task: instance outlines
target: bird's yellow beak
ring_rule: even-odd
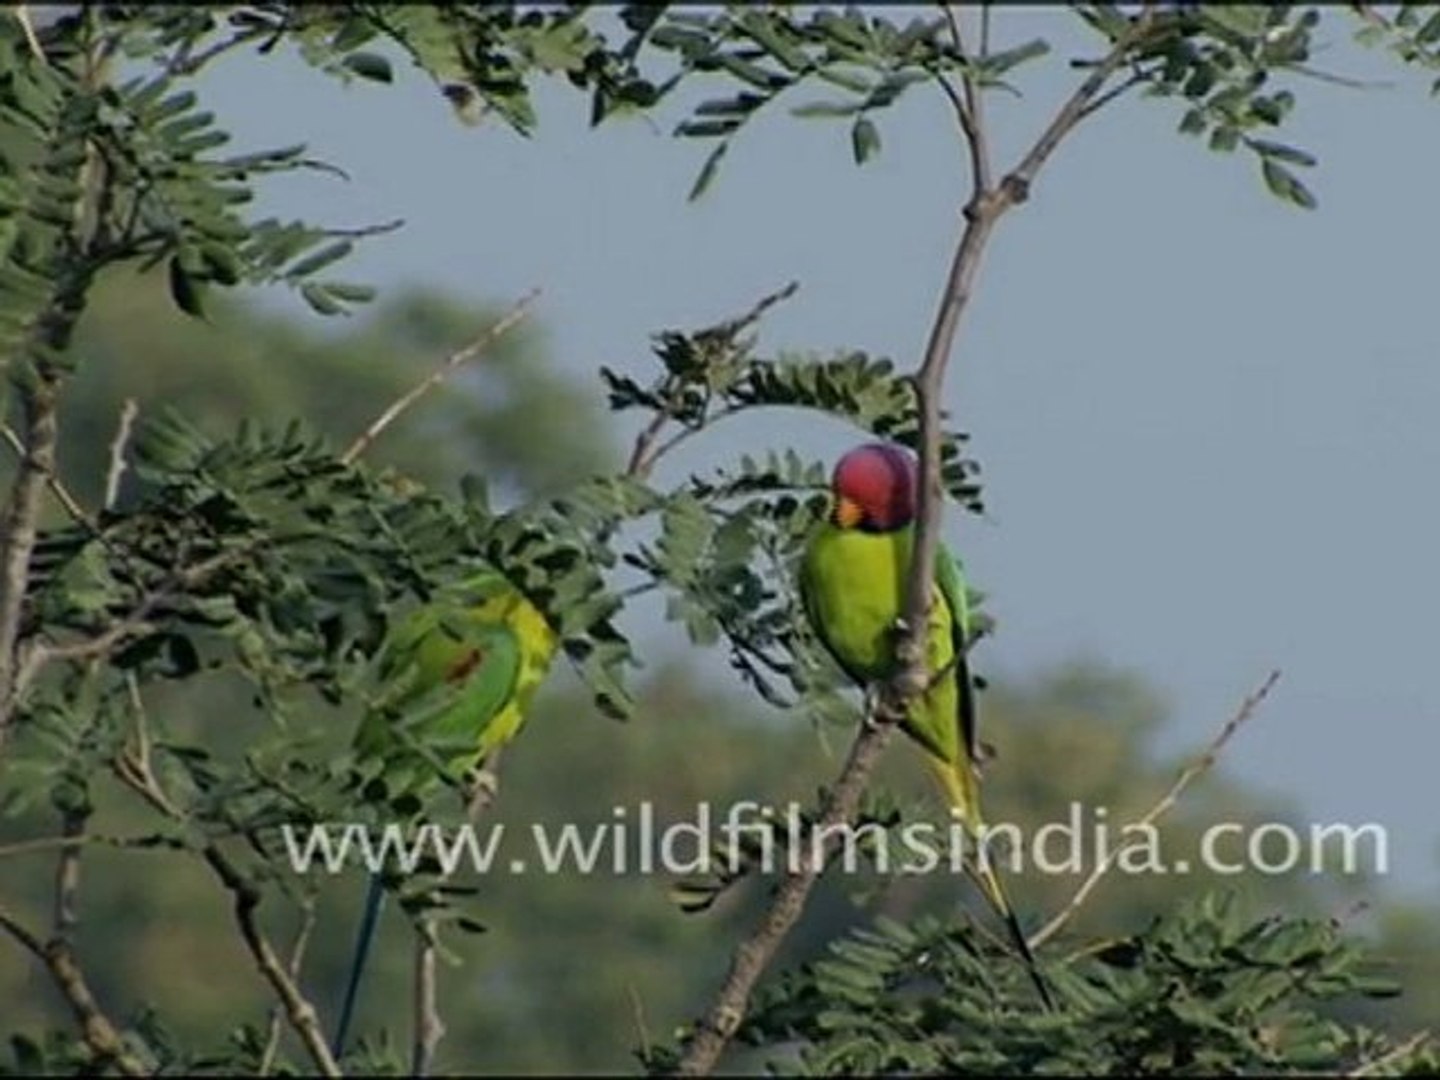
[[[862,521],[864,517],[864,511],[858,502],[843,496],[838,496],[834,507],[833,516],[835,524],[842,529],[856,528]]]

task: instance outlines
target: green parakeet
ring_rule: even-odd
[[[894,445],[870,443],[851,450],[839,460],[832,475],[832,511],[810,540],[801,565],[800,587],[807,614],[822,642],[850,677],[867,688],[897,674],[894,647],[905,604],[915,531],[917,471],[913,455]],[[977,748],[975,692],[965,653],[972,629],[961,565],[941,543],[934,571],[935,590],[925,639],[929,689],[912,701],[900,728],[919,746],[947,801],[974,841],[982,825],[975,761]],[[975,874],[987,898],[1001,916],[1047,1007],[1052,1001],[995,869],[977,858]]]
[[[382,691],[359,725],[355,739],[358,772],[370,792],[381,792],[390,805],[418,803],[444,781],[444,773],[460,785],[490,754],[510,740],[521,727],[535,690],[547,675],[558,638],[541,613],[500,574],[487,570],[440,591],[427,603],[396,623],[381,649],[376,673]],[[333,1046],[335,1055],[342,1053],[358,989],[384,896],[381,874],[373,873],[370,882]]]

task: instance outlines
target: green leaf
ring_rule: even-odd
[[[1317,205],[1317,201],[1313,195],[1297,177],[1273,158],[1262,158],[1262,175],[1267,186],[1272,193],[1281,198],[1305,209],[1314,209]]]
[[[204,318],[203,299],[204,284],[192,276],[182,265],[179,254],[171,257],[168,263],[168,275],[169,287],[172,298],[178,307],[187,314],[199,318]]]
[[[853,116],[861,110],[862,106],[858,103],[850,103],[817,101],[793,107],[790,111],[790,115],[801,118],[824,117],[844,117]]]
[[[1290,146],[1261,139],[1247,139],[1247,145],[1256,152],[1267,158],[1272,158],[1301,166],[1310,167],[1317,164],[1317,159],[1312,155],[1306,152]]]
[[[364,78],[387,84],[393,82],[393,74],[390,62],[385,57],[375,53],[360,51],[345,56],[342,62],[345,68]]]
[[[353,249],[353,243],[348,240],[341,240],[299,261],[287,270],[286,276],[293,280],[306,277],[348,255]]]
[[[728,140],[716,146],[707,157],[687,197],[689,201],[695,201],[706,191],[713,181],[721,161],[728,150],[729,145]]]
[[[877,127],[867,117],[861,116],[855,121],[851,131],[852,150],[856,164],[862,164],[880,150],[880,138]]]
[[[300,289],[303,299],[319,314],[329,316],[345,313],[345,307],[331,296],[330,292],[323,286],[316,283],[305,283]]]

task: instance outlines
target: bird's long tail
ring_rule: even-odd
[[[374,871],[370,877],[341,1009],[331,1048],[333,1055],[338,1059],[343,1053],[357,998],[360,983],[383,905],[385,894],[381,874]]]
[[[979,831],[980,816],[978,812],[978,782],[966,761],[951,763],[927,754],[927,759],[950,804],[958,813],[967,833],[966,841],[972,845],[973,857],[967,865],[985,897],[1006,925],[1012,943],[1022,959],[1046,1009],[1053,1011],[1056,1004],[1042,975],[998,873],[987,857]]]

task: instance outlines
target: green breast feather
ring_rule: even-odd
[[[895,625],[903,610],[913,543],[913,527],[882,534],[838,527],[827,523],[819,528],[808,549],[801,570],[801,588],[808,615],[828,650],[852,679],[865,683],[891,678],[895,670]],[[942,544],[937,554],[934,595],[927,634],[927,664],[932,677],[941,672],[928,693],[913,703],[904,729],[937,757],[954,763],[963,752],[974,754],[975,728],[971,682],[963,651],[970,623],[965,586],[959,565]]]

